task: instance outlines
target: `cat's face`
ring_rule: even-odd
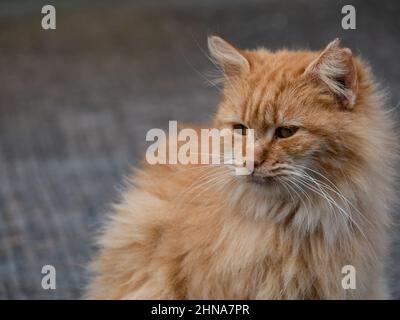
[[[362,116],[357,105],[357,92],[358,88],[356,64],[350,50],[341,48],[337,40],[331,43],[321,52],[278,51],[274,53],[261,49],[253,51],[239,51],[220,38],[213,37],[208,41],[211,53],[225,73],[224,96],[216,117],[216,126],[237,129],[242,128],[245,135],[245,128],[253,129],[255,138],[254,155],[254,171],[246,180],[263,185],[270,185],[274,182],[287,182],[307,184],[313,179],[324,180],[323,176],[345,175],[347,170],[354,170],[362,159],[357,155],[358,147],[362,138]]]

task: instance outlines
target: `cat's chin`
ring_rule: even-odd
[[[281,182],[274,177],[270,176],[250,175],[245,177],[245,184],[254,192],[264,199],[267,193],[268,194],[273,197],[277,196],[278,197],[287,195],[287,190]]]
[[[274,185],[275,185],[279,182],[273,177],[271,176],[250,175],[246,177],[246,181],[249,183],[263,187],[268,187]]]

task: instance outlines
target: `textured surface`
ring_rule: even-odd
[[[84,3],[78,6],[75,1],[53,1],[57,9],[57,31],[44,31],[40,29],[42,1],[30,1],[25,5],[3,0],[0,7],[0,298],[79,298],[86,281],[84,267],[93,252],[92,239],[111,203],[115,199],[130,165],[136,163],[146,147],[145,134],[149,128],[166,127],[168,120],[189,121],[205,121],[211,116],[218,99],[218,91],[207,84],[202,75],[213,68],[203,53],[207,34],[218,33],[241,47],[265,46],[274,49],[282,46],[320,48],[339,35],[344,43],[370,62],[377,77],[389,91],[391,105],[396,106],[400,100],[400,74],[398,56],[400,51],[399,30],[400,3],[396,0],[383,2],[351,1],[357,7],[357,31],[343,31],[340,24],[342,3],[335,1],[246,1],[245,5],[235,1],[214,2],[207,0],[192,4],[187,1],[162,1],[155,3],[113,1],[109,8],[104,0],[94,7]],[[389,275],[393,296],[400,299],[400,246],[398,240],[392,247]],[[57,268],[57,290],[47,292],[41,288],[41,267],[50,263]]]

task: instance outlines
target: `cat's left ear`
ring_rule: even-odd
[[[250,66],[248,61],[240,51],[228,42],[217,36],[209,36],[208,39],[208,47],[211,55],[222,69],[226,76],[231,77],[238,76],[249,71],[250,70]]]
[[[336,39],[328,44],[328,45],[317,58],[305,69],[305,74],[310,74],[316,77],[323,82],[338,99],[345,108],[350,109],[354,106],[357,97],[358,83],[356,66],[350,49],[341,47],[339,39]]]

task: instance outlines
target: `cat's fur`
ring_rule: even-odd
[[[92,270],[96,273],[89,286],[87,297],[101,299],[323,299],[388,298],[383,268],[388,244],[388,230],[391,222],[390,209],[394,195],[394,164],[397,145],[393,121],[385,109],[369,72],[363,62],[335,40],[320,52],[282,50],[274,52],[263,49],[240,51],[218,37],[210,37],[209,42],[210,52],[225,74],[223,97],[213,124],[218,128],[231,127],[232,123],[242,123],[255,130],[257,167],[253,177],[231,176],[228,167],[168,165],[145,165],[134,174],[132,186],[124,193],[122,201],[118,204],[99,241],[100,252],[92,264]],[[356,289],[345,290],[342,286],[342,268],[350,264],[356,269]],[[292,137],[276,140],[269,132],[282,125],[295,125],[300,128]],[[300,176],[306,172],[310,178],[306,180]],[[280,180],[280,174],[287,176],[287,180]],[[271,179],[263,180],[267,176],[276,176]]]

